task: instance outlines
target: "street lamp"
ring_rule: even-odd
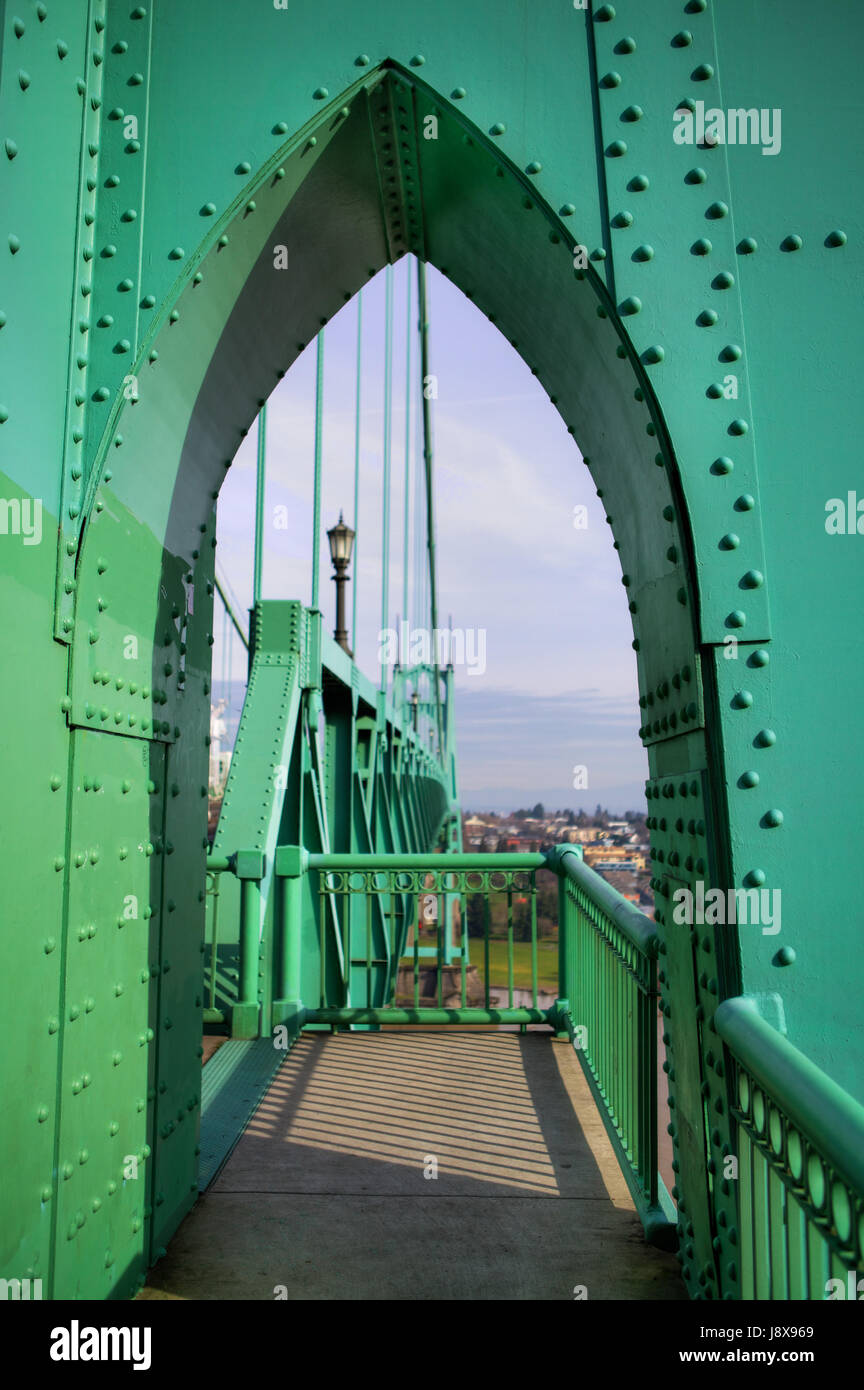
[[[333,577],[337,587],[336,628],[333,635],[335,640],[353,660],[353,653],[348,645],[348,634],[345,624],[345,596],[344,587],[348,580],[347,570],[350,562],[355,533],[351,528],[345,525],[340,511],[339,523],[327,532],[332,563],[336,572]]]

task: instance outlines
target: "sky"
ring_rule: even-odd
[[[542,801],[547,808],[605,806],[614,811],[643,808],[647,762],[638,736],[639,710],[631,625],[617,554],[588,470],[555,408],[516,351],[456,287],[429,266],[426,281],[430,329],[429,364],[434,460],[439,624],[463,631],[471,661],[456,667],[456,730],[462,806],[467,810],[508,810]],[[416,262],[407,256],[391,271],[394,305],[388,622],[382,623],[382,516],[385,308],[385,275],[381,273],[363,289],[359,508],[348,598],[349,625],[357,582],[356,657],[362,670],[378,683],[379,632],[406,616],[413,627],[428,623],[415,562],[409,558],[406,611],[403,560],[408,288],[411,284],[410,446],[412,471],[421,457]],[[263,597],[311,600],[311,572],[316,351],[312,343],[292,367],[268,401]],[[357,298],[325,327],[322,433],[322,511],[319,599],[329,630],[335,625],[335,596],[326,533],[342,512],[353,526],[356,389]],[[244,440],[221,491],[218,509],[217,574],[230,588],[244,619],[252,598],[256,436],[254,427]],[[245,655],[236,636],[226,647],[224,619],[216,617],[215,681],[245,673]],[[574,527],[574,507],[587,507],[587,527]],[[409,531],[413,541],[415,487],[410,486]]]

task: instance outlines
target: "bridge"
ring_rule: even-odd
[[[361,1235],[381,1219],[381,1246],[352,1272],[397,1299],[413,1296],[380,1204],[412,1179],[429,1218],[442,1213],[438,1259],[464,1230],[477,1246],[454,1296],[650,1298],[824,1300],[857,1290],[864,1238],[860,800],[860,414],[862,198],[842,135],[860,113],[858,5],[838,0],[823,23],[802,0],[620,0],[586,5],[392,0],[315,7],[188,0],[9,0],[0,32],[0,437],[2,573],[4,1112],[0,1272],[13,1296],[36,1282],[50,1300],[201,1297],[200,1265],[218,1223],[241,1268],[251,1239],[238,1192],[262,1191],[281,1224],[294,1297],[342,1297],[331,1276],[347,1211]],[[321,452],[308,461],[316,526],[311,595],[262,595],[260,557],[267,398],[313,342],[320,374],[328,321],[405,257],[418,263],[416,382],[428,377],[424,266],[435,266],[495,325],[536,376],[573,437],[603,502],[633,626],[655,905],[650,918],[624,900],[566,844],[539,854],[474,854],[462,848],[452,671],[431,643],[378,681],[359,668],[345,609],[331,638],[320,591]],[[255,594],[248,626],[216,575],[216,505],[231,462],[257,420],[259,451]],[[215,839],[207,837],[208,765],[217,603],[248,645],[248,686]],[[417,552],[424,577],[415,625],[438,632],[432,404],[423,392]],[[471,1204],[492,1196],[493,1225],[525,1253],[557,1236],[556,1262],[519,1283],[496,1282],[497,1250]],[[537,878],[546,872],[557,880],[557,987],[550,1003],[538,986]],[[514,900],[527,900],[531,998],[514,994]],[[261,1278],[217,1283],[224,1297],[280,1298],[278,1261]],[[508,987],[490,991],[490,920],[505,921]],[[782,932],[758,929],[761,893],[782,894]],[[392,461],[385,431],[380,482],[386,536]],[[714,907],[729,896],[752,911],[731,921]],[[392,623],[384,542],[382,627]]]

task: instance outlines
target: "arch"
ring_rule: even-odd
[[[276,382],[320,326],[379,267],[408,248],[433,261],[492,319],[537,375],[581,446],[608,510],[634,626],[645,739],[657,797],[686,797],[690,829],[676,835],[672,815],[651,816],[655,855],[672,876],[657,872],[658,918],[676,884],[728,882],[717,753],[706,746],[706,701],[698,624],[710,602],[701,592],[689,511],[672,439],[648,371],[659,350],[637,350],[626,329],[630,300],[620,310],[596,268],[603,257],[583,257],[578,215],[554,210],[532,182],[481,130],[408,69],[389,60],[325,104],[314,126],[296,132],[253,175],[189,257],[142,343],[129,382],[119,393],[93,460],[85,532],[78,565],[70,720],[83,729],[117,721],[125,734],[166,745],[166,778],[176,793],[166,804],[166,840],[178,840],[169,827],[192,819],[207,736],[215,500],[238,443]],[[667,947],[674,994],[688,1001],[675,1035],[677,1050],[693,1059],[692,1095],[704,1085],[690,937],[671,933]],[[692,1206],[707,1217],[708,1194],[703,1157],[709,1138],[698,1122],[676,1154]],[[252,820],[271,829],[256,845],[273,855],[282,800],[269,791]],[[244,833],[228,788],[220,849]],[[120,645],[128,633],[139,634],[139,662],[120,663]],[[93,700],[93,685],[107,680],[112,708]],[[195,882],[204,876],[203,838],[196,852]],[[738,992],[733,959],[726,977],[727,992]],[[339,196],[353,208],[349,222],[339,215]],[[430,114],[437,124],[434,139],[424,140]]]
[[[87,920],[117,922],[126,868],[152,908],[147,937],[122,956],[122,971],[167,959],[154,1030],[145,1010],[135,1026],[161,1040],[136,1078],[147,1093],[160,1075],[159,1119],[127,1117],[142,1151],[159,1131],[146,1200],[162,1208],[154,1249],[186,1210],[194,1146],[172,1116],[193,1100],[203,827],[216,497],[240,438],[300,347],[371,274],[407,249],[432,262],[489,315],[542,382],[582,449],[607,508],[633,618],[659,921],[664,933],[663,987],[680,1186],[687,1202],[685,1272],[703,1288],[718,1289],[713,1234],[735,1216],[730,1186],[709,1177],[730,1142],[729,1097],[711,1038],[713,1011],[723,997],[747,989],[770,1020],[850,1089],[857,1088],[854,959],[838,962],[835,941],[808,929],[813,855],[831,850],[832,830],[808,820],[799,745],[831,776],[840,817],[854,809],[861,760],[835,748],[835,728],[851,743],[855,717],[799,682],[802,660],[852,687],[861,656],[848,631],[857,555],[823,529],[823,494],[844,496],[856,438],[851,407],[839,422],[835,455],[791,492],[786,459],[817,450],[833,421],[804,358],[820,353],[835,362],[838,399],[854,400],[854,362],[837,361],[833,336],[856,331],[846,291],[859,255],[841,224],[856,214],[841,162],[820,162],[825,197],[802,210],[796,160],[675,144],[671,116],[683,101],[720,100],[720,71],[744,88],[757,73],[781,92],[804,90],[817,69],[855,89],[851,45],[836,53],[837,29],[855,33],[851,3],[803,55],[776,46],[777,6],[732,1],[716,16],[704,0],[665,4],[647,17],[634,0],[544,16],[542,37],[530,5],[463,4],[427,35],[422,7],[382,0],[375,26],[355,7],[291,17],[262,5],[247,15],[218,0],[203,27],[193,2],[131,7],[112,2],[94,24],[84,4],[64,55],[33,24],[15,41],[68,121],[59,141],[19,104],[8,117],[32,138],[9,152],[4,177],[34,179],[11,241],[11,292],[1,325],[9,394],[0,416],[11,487],[41,498],[58,525],[57,570],[45,549],[23,553],[18,570],[33,629],[45,634],[39,730],[22,742],[20,767],[40,785],[67,785],[67,805],[40,793],[26,817],[41,902],[64,925],[62,946],[21,989],[22,1001],[47,988],[58,1004],[57,1042],[34,1045],[39,1086],[83,1075],[89,1054],[58,1005],[88,979],[70,945]],[[677,885],[783,889],[784,949],[765,931],[677,930],[669,906]],[[43,1130],[31,1167],[50,1194],[53,1156],[70,1163],[77,1123],[64,1112]],[[54,1259],[36,1225],[28,1188],[18,1246],[36,1270]],[[68,388],[45,407],[33,378],[33,341]],[[783,138],[815,166],[806,110],[790,108]],[[841,920],[853,869],[822,885],[825,920]],[[12,889],[15,918],[25,924],[33,897],[24,874]],[[12,631],[9,670],[27,669],[27,642]],[[117,970],[108,946],[95,975],[105,987]],[[79,1208],[69,1195],[59,1200],[54,1233]],[[820,308],[824,289],[840,291],[831,326]],[[132,1283],[143,1246],[124,1235]],[[809,568],[790,559],[807,527]],[[273,245],[288,247],[288,271],[275,270]],[[85,799],[98,779],[111,791],[104,803]],[[74,1277],[58,1253],[58,1290]]]

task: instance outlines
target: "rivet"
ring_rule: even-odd
[[[637,47],[635,39],[630,36],[625,36],[615,45],[613,50],[616,54],[623,55],[628,55],[634,53]]]
[[[766,881],[766,875],[763,870],[758,868],[750,871],[745,875],[743,881],[746,886],[751,887],[760,887],[764,885]]]
[[[704,63],[697,66],[691,74],[692,81],[706,81],[711,79],[714,75],[714,69],[710,64]]]
[[[756,252],[758,248],[758,244],[754,237],[745,237],[737,245],[736,249],[738,253],[743,255],[752,254]]]
[[[627,153],[627,143],[620,139],[612,142],[606,148],[605,153],[607,157],[611,158],[622,157]]]
[[[771,809],[767,811],[762,819],[762,823],[765,828],[775,828],[783,825],[784,817],[782,812],[778,809]]]
[[[740,418],[736,418],[730,424],[728,428],[728,434],[735,436],[740,436],[745,435],[748,431],[749,427],[747,422]]]
[[[837,229],[830,232],[825,239],[824,245],[829,248],[835,248],[843,246],[847,243],[847,236],[844,231]]]
[[[802,238],[796,234],[789,234],[783,241],[780,246],[780,250],[784,252],[793,252],[801,249],[803,244]]]
[[[728,205],[724,202],[720,201],[716,201],[707,208],[705,214],[708,219],[715,220],[721,219],[727,216],[729,212]]]

